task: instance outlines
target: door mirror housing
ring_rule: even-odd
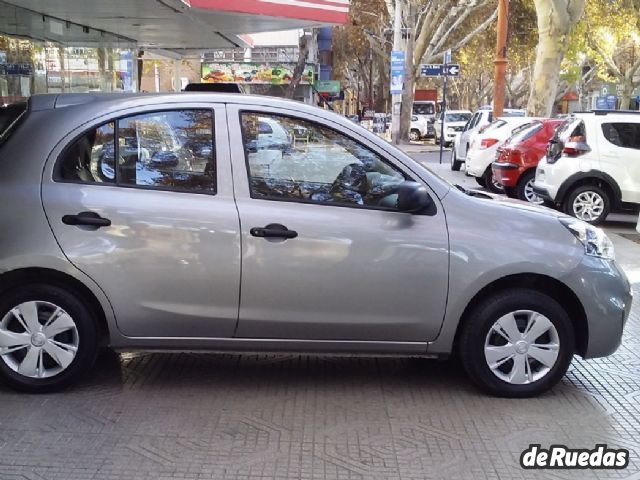
[[[433,202],[433,201],[426,188],[418,182],[409,181],[405,181],[398,186],[397,193],[397,209],[402,212],[411,213],[418,213],[428,208]]]

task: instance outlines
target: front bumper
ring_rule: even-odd
[[[586,333],[587,341],[579,353],[585,358],[593,358],[606,356],[615,352],[620,345],[625,324],[630,312],[632,303],[632,293],[630,284],[625,274],[618,266],[616,262],[585,255],[580,265],[569,274],[559,279],[564,283],[576,294],[585,311],[587,323],[587,332],[579,332],[577,336]]]
[[[462,132],[450,131],[445,130],[444,134],[444,138],[447,143],[450,142],[454,142],[457,135],[458,135]]]

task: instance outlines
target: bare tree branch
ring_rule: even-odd
[[[452,46],[451,47],[452,50],[458,50],[463,47],[472,40],[475,35],[484,30],[496,19],[498,10],[496,9],[491,16],[487,18],[484,22],[475,29],[461,40]],[[436,53],[429,58],[425,63],[428,63],[433,60],[444,54],[446,52],[443,50]]]

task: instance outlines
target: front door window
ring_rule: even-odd
[[[294,201],[342,206],[356,206],[372,208],[395,209],[396,199],[395,192],[398,185],[407,179],[404,174],[381,159],[376,153],[338,132],[311,122],[284,116],[261,113],[242,113],[243,139],[247,161],[252,198]]]

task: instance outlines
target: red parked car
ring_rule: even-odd
[[[493,178],[499,183],[503,185],[506,195],[511,198],[515,198],[537,204],[542,204],[543,200],[534,193],[532,186],[535,176],[536,167],[540,160],[546,153],[547,145],[559,125],[563,123],[563,119],[544,119],[534,123],[531,127],[519,132],[506,141],[504,145],[499,148],[496,155],[496,159],[492,164]]]

